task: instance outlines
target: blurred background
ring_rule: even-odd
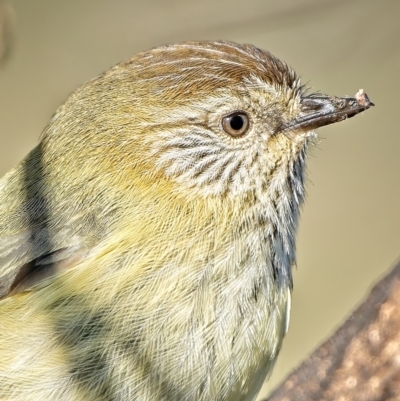
[[[286,376],[288,372],[335,330],[379,278],[393,265],[400,255],[399,229],[400,225],[400,140],[398,99],[400,64],[400,2],[396,0],[245,0],[169,0],[70,0],[62,2],[50,0],[0,0],[0,173],[3,174],[19,161],[38,141],[39,135],[56,109],[77,86],[136,53],[159,45],[189,40],[222,39],[250,43],[270,51],[293,67],[313,90],[336,95],[353,95],[362,87],[377,107],[353,119],[319,130],[320,142],[311,152],[308,162],[308,194],[302,215],[297,245],[298,253],[290,330],[271,380],[263,389],[263,397]]]

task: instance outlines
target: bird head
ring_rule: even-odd
[[[303,194],[303,176],[305,153],[308,145],[315,136],[314,129],[352,116],[368,108],[371,104],[348,98],[308,95],[294,71],[269,53],[250,45],[240,45],[228,42],[189,42],[183,44],[161,47],[142,53],[120,64],[78,89],[58,111],[44,134],[43,144],[59,150],[50,153],[68,157],[85,182],[96,180],[101,174],[103,182],[112,187],[116,182],[123,186],[146,188],[163,185],[166,192],[189,198],[196,197],[240,200],[277,198],[285,191],[299,203]],[[68,155],[69,149],[74,149],[74,155]],[[81,152],[76,152],[76,147],[81,147]]]

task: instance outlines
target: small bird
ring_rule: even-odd
[[[349,118],[373,105],[362,90],[353,98],[308,94],[293,70],[270,54],[251,45],[222,42],[192,42],[156,48],[137,55],[78,88],[57,111],[43,132],[39,145],[0,181],[0,401],[251,401],[272,369],[288,327],[297,224],[304,195],[304,172],[307,148],[314,142],[316,128]]]

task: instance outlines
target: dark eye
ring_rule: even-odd
[[[240,137],[244,135],[247,131],[249,127],[249,117],[245,112],[239,111],[240,112],[235,112],[223,117],[222,122],[222,126],[225,132],[234,138]]]

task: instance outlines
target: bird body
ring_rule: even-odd
[[[76,90],[56,113],[43,133],[40,144],[0,182],[0,401],[44,400],[71,401],[101,400],[174,401],[253,401],[276,359],[288,324],[292,283],[291,270],[295,260],[295,236],[304,190],[303,180],[306,151],[316,134],[304,116],[327,105],[319,98],[305,98],[304,89],[293,71],[271,55],[252,46],[221,42],[195,42],[153,49],[120,64]],[[356,113],[370,106],[353,103],[341,107]]]

